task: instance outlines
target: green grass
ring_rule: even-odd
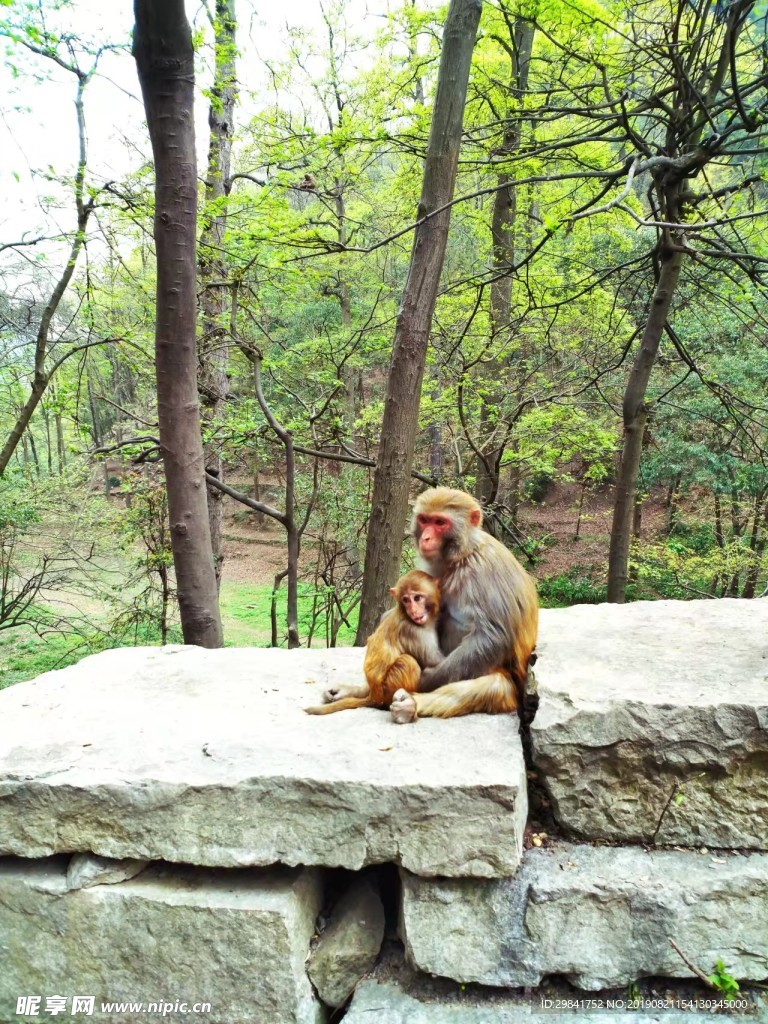
[[[39,636],[29,627],[0,630],[0,688],[33,678],[45,672],[66,667],[91,654],[116,646],[128,646],[133,637],[116,638],[107,632],[108,616],[92,622],[92,628],[85,631],[57,632]],[[270,585],[257,586],[224,582],[221,589],[220,603],[226,646],[269,646],[271,641],[270,605],[272,589]],[[299,618],[300,634],[305,644],[311,623],[313,591],[310,585],[302,584],[299,588]],[[287,594],[284,584],[278,595],[277,609],[279,642],[284,642]],[[341,626],[337,640],[338,645],[353,644],[357,620],[356,612],[350,619],[350,627]],[[137,644],[156,645],[159,641],[156,631],[145,629],[136,638]],[[324,621],[318,620],[312,646],[325,646]],[[179,627],[173,625],[169,639],[171,643],[182,643]]]
[[[220,604],[226,646],[269,646],[271,641],[271,620],[270,615],[272,588],[270,584],[258,586],[225,582],[221,585]],[[314,592],[310,584],[299,584],[299,631],[304,643],[310,632]],[[278,640],[283,639],[286,630],[287,590],[284,582],[278,593],[277,606]],[[342,625],[337,638],[338,645],[353,644],[357,620],[357,612],[349,617],[350,627]],[[317,621],[313,638],[313,645],[323,646],[325,642],[324,618]]]
[[[78,661],[93,651],[79,634],[50,634],[38,637],[30,627],[19,627],[0,631],[0,689],[15,683],[30,679],[51,670],[65,667]]]

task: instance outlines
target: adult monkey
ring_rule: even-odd
[[[498,713],[516,711],[522,704],[529,665],[536,642],[538,625],[538,601],[534,582],[505,546],[482,530],[482,512],[478,503],[466,493],[448,488],[429,489],[417,499],[414,509],[414,536],[424,570],[440,580],[441,608],[438,628],[441,648],[446,656],[437,666],[422,670],[418,692],[397,691],[391,706],[391,715],[396,723],[413,722],[418,716],[451,717],[475,712]]]

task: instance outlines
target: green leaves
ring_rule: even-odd
[[[718,959],[715,966],[713,973],[709,976],[709,980],[714,987],[723,994],[727,1001],[735,999],[740,987],[738,982],[728,971],[725,964],[722,959]]]

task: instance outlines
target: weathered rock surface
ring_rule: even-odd
[[[567,844],[555,850],[529,850],[517,875],[504,881],[424,880],[403,872],[402,932],[408,958],[416,968],[459,981],[506,987],[537,985],[546,975],[563,974],[579,988],[590,990],[623,985],[643,976],[692,977],[690,971],[668,943],[671,936],[693,964],[709,973],[721,957],[731,974],[740,979],[761,980],[768,976],[768,854],[710,856],[691,851],[645,851],[640,848],[600,848]]]
[[[555,1009],[557,1002],[552,999],[553,1007],[539,1013],[530,1008],[533,1000],[522,1000],[513,995],[497,998],[471,993],[461,993],[423,1001],[392,983],[365,980],[357,989],[350,1008],[344,1019],[345,1024],[423,1024],[700,1024],[717,1024],[726,1018],[708,1013],[665,1011],[659,1013],[622,1010],[597,1012],[586,1007],[583,1012]],[[571,998],[579,998],[574,992]]]
[[[316,872],[292,869],[218,871],[151,866],[139,876],[120,884],[67,891],[65,859],[57,858],[34,862],[0,858],[0,945],[3,953],[0,974],[0,1021],[15,1019],[17,996],[34,993],[44,998],[54,995],[67,996],[67,1014],[74,995],[96,996],[93,1019],[109,1020],[110,1024],[135,1024],[143,1015],[134,1008],[101,1012],[101,1002],[163,1003],[212,1004],[209,1012],[192,1013],[169,1011],[163,1021],[205,1020],[214,1024],[240,1024],[244,1021],[268,1021],[272,1024],[319,1024],[324,1015],[306,975],[304,963],[321,897]]]
[[[144,870],[150,862],[146,860],[137,860],[129,859],[117,860],[110,858],[98,857],[91,854],[74,854],[70,860],[67,868],[66,879],[68,889],[80,889],[102,884],[116,884],[134,877]]]
[[[620,841],[650,841],[671,845],[768,849],[768,600],[638,602],[627,605],[580,606],[543,613],[536,673],[540,704],[531,732],[535,764],[548,789],[559,824],[572,836]]]
[[[381,949],[385,927],[385,915],[378,889],[368,878],[356,878],[350,887],[341,897],[332,911],[329,922],[319,939],[309,958],[307,969],[310,978],[323,1002],[335,1008],[343,1004],[359,982],[372,969]]]
[[[0,852],[37,858],[59,852],[92,852],[105,857],[147,859],[226,867],[279,863],[359,868],[370,863],[395,862],[418,874],[499,877],[511,874],[519,863],[527,804],[524,766],[515,716],[478,716],[446,721],[424,719],[412,726],[394,726],[387,713],[367,708],[318,719],[303,712],[331,682],[361,679],[362,650],[303,651],[175,648],[115,649],[0,692]]]

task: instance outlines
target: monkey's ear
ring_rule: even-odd
[[[393,587],[388,589],[391,595],[392,596],[396,598],[397,597],[397,593],[396,589]]]
[[[472,509],[469,516],[470,522],[472,526],[477,527],[481,525],[482,519],[482,513],[480,509]]]

